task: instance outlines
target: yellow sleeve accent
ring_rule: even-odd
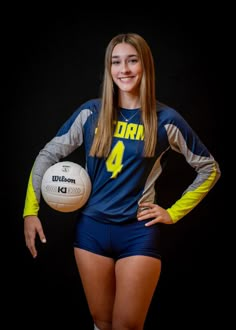
[[[207,179],[203,182],[204,183],[194,190],[190,191],[188,191],[178,200],[169,208],[167,210],[173,222],[175,223],[182,218],[198,205],[199,203],[206,195],[217,181],[220,175],[218,171],[215,169]]]
[[[39,207],[39,203],[36,197],[36,195],[33,187],[32,176],[32,171],[31,171],[28,183],[27,191],[26,193],[25,204],[23,214],[23,219],[25,216],[32,215],[38,215]]]

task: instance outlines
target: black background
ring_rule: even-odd
[[[75,9],[60,15],[36,8],[28,13],[20,8],[9,15],[5,29],[2,65],[4,86],[3,93],[5,119],[1,119],[4,133],[4,142],[2,147],[5,188],[1,195],[4,218],[4,240],[2,272],[4,276],[3,289],[7,293],[4,297],[4,313],[9,325],[15,322],[26,327],[34,322],[42,326],[58,326],[65,322],[68,329],[92,329],[92,323],[73,257],[73,236],[74,214],[62,214],[52,210],[42,202],[40,214],[48,242],[43,246],[37,242],[39,254],[36,260],[32,259],[24,243],[22,213],[29,174],[35,157],[44,144],[54,136],[60,126],[81,103],[91,98],[97,97],[102,79],[105,48],[112,37],[120,32],[138,32],[147,40],[153,52],[156,66],[158,99],[179,111],[194,129],[218,161],[223,173],[219,182],[199,206],[177,224],[162,228],[163,270],[148,316],[145,329],[166,329],[172,325],[188,329],[217,322],[219,305],[218,301],[222,289],[219,285],[223,273],[218,261],[223,258],[221,218],[223,207],[224,162],[222,137],[223,109],[222,91],[223,87],[222,72],[225,63],[222,49],[225,38],[224,31],[220,22],[220,10],[211,13],[199,10],[178,13],[166,11],[159,14],[141,10],[135,13],[126,10],[105,12],[92,12]],[[165,207],[175,200],[193,178],[193,173],[180,156],[172,154],[166,171],[158,182],[158,202]],[[77,153],[70,158],[77,161],[82,155]]]

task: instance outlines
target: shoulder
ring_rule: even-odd
[[[86,101],[77,107],[74,111],[69,119],[71,121],[76,121],[74,120],[83,118],[83,120],[85,120],[92,115],[97,115],[99,111],[101,104],[101,99],[97,98],[95,98]]]
[[[168,124],[172,124],[180,127],[182,126],[186,126],[187,124],[186,120],[183,117],[177,110],[170,106],[163,103],[159,101],[157,101],[157,113],[159,122],[165,125]]]
[[[97,118],[97,115],[99,111],[101,102],[100,99],[91,99],[83,103],[76,109],[62,126],[58,132],[58,135],[64,134],[66,132],[74,125],[76,125],[80,126],[80,125],[84,126],[86,122],[88,122],[89,117],[90,118]]]
[[[78,110],[83,110],[87,109],[93,111],[91,112],[98,111],[100,109],[101,105],[101,99],[99,98],[96,98],[88,100],[81,105],[80,106]]]
[[[158,116],[162,116],[163,118],[163,116],[167,118],[171,118],[179,115],[179,114],[176,109],[173,108],[166,104],[159,101],[157,101],[157,112]]]

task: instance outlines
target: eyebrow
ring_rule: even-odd
[[[131,54],[127,56],[128,58],[131,57],[138,57],[138,55],[136,54]],[[119,55],[112,55],[112,58],[118,58],[122,56]]]

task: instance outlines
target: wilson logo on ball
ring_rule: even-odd
[[[57,181],[66,182],[76,183],[75,179],[67,178],[64,176],[52,176],[52,181],[57,182]]]

